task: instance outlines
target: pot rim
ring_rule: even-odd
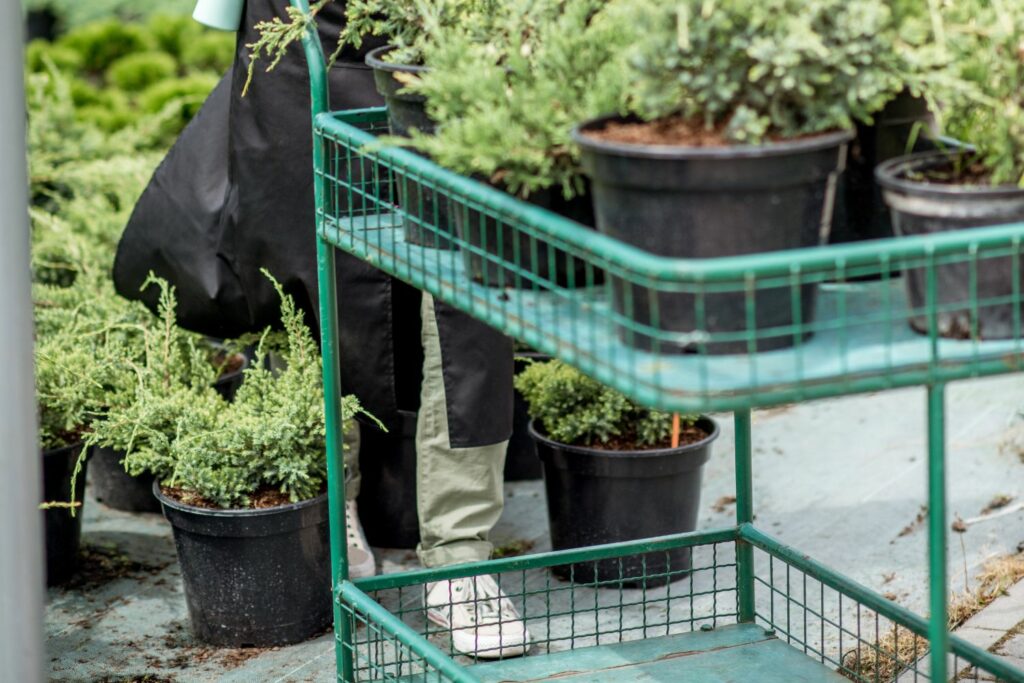
[[[536,419],[532,417],[528,425],[528,430],[531,437],[555,449],[577,453],[584,455],[619,459],[652,458],[683,454],[692,451],[700,450],[708,446],[718,438],[721,432],[720,428],[716,420],[705,414],[700,414],[696,422],[709,423],[713,428],[710,434],[700,441],[696,443],[684,445],[677,448],[643,449],[638,450],[622,451],[611,450],[565,444],[554,440],[542,433]]]
[[[608,155],[660,160],[693,159],[755,159],[813,152],[840,146],[853,140],[856,134],[855,127],[806,136],[791,140],[774,141],[759,145],[744,144],[713,147],[698,147],[678,145],[652,145],[612,142],[589,137],[586,132],[614,120],[628,120],[632,118],[613,114],[595,118],[576,125],[571,132],[572,140],[583,149]]]
[[[899,156],[879,164],[875,169],[875,179],[884,190],[922,197],[945,198],[1014,199],[1024,198],[1024,188],[1009,184],[993,186],[984,186],[965,184],[943,184],[909,179],[902,176],[906,171],[931,166],[963,153],[963,150],[939,150]]]
[[[327,493],[321,494],[314,498],[269,508],[251,509],[240,509],[206,508],[185,504],[166,496],[162,492],[159,480],[153,480],[153,493],[162,505],[182,513],[206,517],[232,518],[255,517],[261,517],[290,512],[322,503],[328,497]]]
[[[84,445],[84,441],[77,441],[77,442],[54,448],[46,449],[40,448],[40,454],[43,458],[67,454],[76,450],[81,449]]]
[[[406,64],[400,64],[383,61],[382,56],[395,48],[394,45],[389,44],[374,49],[367,53],[364,61],[366,65],[375,70],[396,73],[404,73],[421,74],[429,71],[428,67],[420,65]]]

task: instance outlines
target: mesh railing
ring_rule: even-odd
[[[352,645],[342,645],[352,653],[353,669],[348,677],[339,671],[340,681],[473,681],[489,660],[485,648],[469,657],[456,647],[452,629],[429,618],[424,594],[437,582],[464,578],[474,583],[485,573],[492,576],[524,620],[533,642],[527,657],[698,632],[710,632],[739,622],[739,591],[735,544],[736,529],[683,535],[659,541],[654,552],[648,540],[576,551],[573,564],[559,564],[558,553],[494,561],[472,567],[455,567],[384,576],[343,586],[339,594],[341,608],[354,627]],[[860,683],[929,682],[927,621],[753,529],[746,527],[739,534],[755,544],[754,569],[755,620],[765,638],[776,638],[849,679]],[[1024,673],[953,637],[949,668],[956,680],[1020,682]],[[449,600],[432,601],[433,610],[471,605],[452,590]],[[646,573],[644,563],[632,571],[625,568],[640,557],[661,564],[659,571]],[[440,659],[452,668],[446,671],[436,665]]]
[[[642,403],[663,409],[701,411],[765,405],[1017,370],[1021,360],[1021,247],[1024,225],[972,229],[945,234],[711,259],[670,259],[649,254],[569,219],[592,221],[586,197],[569,202],[546,195],[523,202],[486,185],[449,172],[408,150],[382,145],[376,136],[388,130],[383,109],[319,115],[316,128],[324,160],[320,169],[319,233],[329,242],[458,307],[543,352],[563,358]]]

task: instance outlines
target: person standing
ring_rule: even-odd
[[[310,318],[318,321],[309,84],[302,47],[294,44],[273,72],[258,75],[245,97],[240,94],[248,72],[247,45],[257,38],[252,26],[275,17],[286,18],[287,0],[249,0],[237,36],[235,62],[162,162],[137,204],[118,247],[113,278],[120,294],[154,305],[138,287],[151,270],[177,287],[181,325],[218,338],[235,336],[276,322],[278,298],[259,270],[266,267]],[[503,510],[503,465],[512,426],[512,340],[487,326],[347,254],[338,253],[339,337],[343,387],[389,427],[398,426],[398,409],[417,409],[417,505],[422,539],[417,551],[422,565],[432,567],[489,559],[492,549],[487,537]],[[451,630],[456,650],[484,659],[525,654],[531,640],[523,620],[491,576],[429,583],[424,596],[429,619]],[[379,44],[369,40],[359,51],[346,46],[329,74],[332,109],[355,109],[383,104],[362,57]],[[355,429],[346,435],[346,505],[351,579],[373,575],[377,565],[357,519],[359,435]],[[325,49],[332,51],[344,17],[341,3],[328,5],[317,17]]]

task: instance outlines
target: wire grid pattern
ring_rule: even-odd
[[[674,549],[629,556],[494,573],[493,578],[524,620],[531,637],[531,656],[678,634],[737,622],[736,566],[733,541],[697,545],[681,559]],[[446,680],[426,663],[415,647],[410,648],[343,599],[342,609],[356,624],[352,646],[355,681]],[[414,584],[367,592],[369,597],[459,664],[470,666],[477,660],[455,650],[451,629],[429,620],[424,602],[426,584],[421,581]],[[454,598],[439,608],[471,606],[470,601]]]
[[[768,631],[810,657],[859,683],[914,683],[934,680],[929,674],[927,623],[919,617],[900,618],[896,615],[887,616],[869,607],[824,576],[816,576],[806,568],[801,568],[762,549],[755,550],[756,621]],[[1024,672],[1003,676],[988,670],[987,664],[971,654],[969,646],[953,637],[951,645],[954,651],[948,656],[950,677],[958,681],[1003,681],[1017,683],[1024,680]]]
[[[671,410],[727,410],[1020,370],[1022,353],[1021,256],[1024,225],[972,229],[943,234],[713,259],[670,259],[653,255],[475,181],[452,173],[407,150],[387,146],[375,136],[387,132],[386,113],[376,109],[318,116],[315,124],[323,162],[315,171],[319,188],[318,227],[321,237],[542,351],[563,359],[644,404]],[[549,200],[547,204],[569,215],[584,216],[588,207]]]

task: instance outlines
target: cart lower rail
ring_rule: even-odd
[[[745,524],[735,527],[618,544],[377,577],[357,583],[343,582],[337,590],[337,603],[352,644],[342,644],[347,664],[339,672],[340,681],[450,681],[515,682],[557,680],[584,681],[862,681],[928,681],[927,621]],[[427,620],[423,600],[424,586],[432,581],[492,574],[523,617],[534,641],[528,656],[500,660],[474,659],[455,652],[450,631]],[[1022,682],[1024,675],[992,655],[953,637],[950,675],[954,680]],[[743,604],[742,594],[753,595],[753,605]],[[753,583],[749,593],[738,589],[742,582]],[[679,549],[691,551],[680,559]]]

